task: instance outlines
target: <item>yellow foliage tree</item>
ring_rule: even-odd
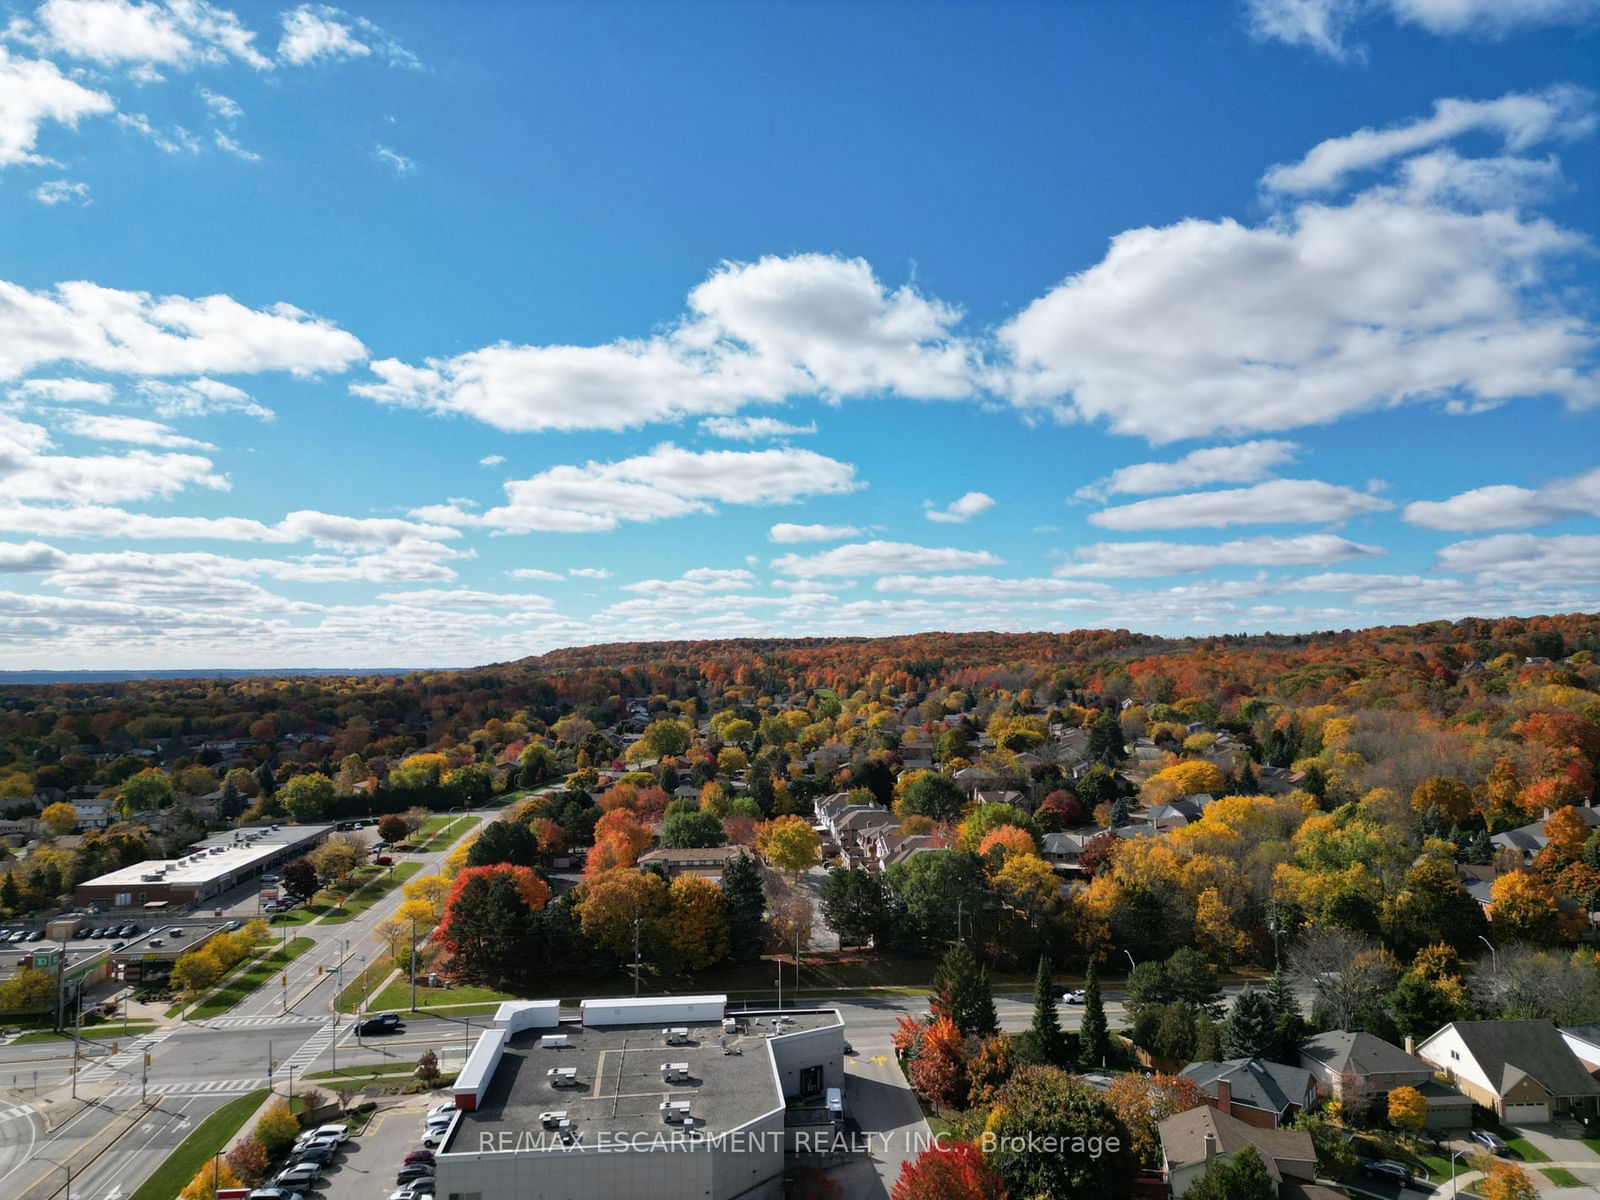
[[[1484,1200],[1537,1200],[1539,1193],[1520,1166],[1515,1163],[1485,1153],[1474,1156],[1469,1160],[1470,1165],[1485,1176],[1472,1189]]]
[[[1050,865],[1033,853],[1018,853],[1009,857],[994,876],[994,886],[1005,901],[1028,915],[1030,923],[1055,906],[1060,896],[1061,884]]]
[[[1249,936],[1235,927],[1232,911],[1223,900],[1219,889],[1213,886],[1203,889],[1198,895],[1195,905],[1195,935],[1199,948],[1214,962],[1224,967],[1230,966],[1250,950]]]
[[[1539,879],[1526,871],[1513,871],[1497,877],[1491,886],[1491,903],[1488,910],[1488,917],[1498,933],[1510,940],[1548,942],[1556,936],[1559,926],[1557,907],[1549,888]]]
[[[225,1161],[218,1168],[218,1160],[214,1157],[207,1160],[201,1170],[181,1192],[178,1200],[212,1200],[218,1190],[225,1188],[236,1188],[242,1183],[231,1167]]]
[[[792,814],[774,818],[757,826],[756,845],[758,851],[773,868],[788,871],[796,880],[800,871],[808,869],[819,861],[820,837],[810,824],[801,817]]]
[[[721,889],[711,881],[695,875],[685,874],[674,880],[668,890],[669,910],[664,921],[664,930],[674,964],[679,970],[690,971],[705,969],[723,960],[729,952],[730,935],[725,902]]]
[[[58,836],[68,834],[77,826],[77,813],[73,805],[63,802],[57,802],[46,806],[41,814],[42,820],[52,833]]]
[[[1388,1120],[1394,1128],[1413,1134],[1419,1132],[1425,1127],[1428,1109],[1427,1100],[1417,1088],[1409,1086],[1401,1086],[1390,1090],[1388,1098]]]

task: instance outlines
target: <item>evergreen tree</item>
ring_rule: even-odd
[[[1222,1035],[1222,1052],[1225,1058],[1271,1057],[1276,1049],[1276,1018],[1271,1001],[1267,995],[1247,986],[1238,995],[1227,1018]]]
[[[260,790],[261,797],[270,797],[276,792],[277,783],[269,761],[264,760],[255,771],[255,778]]]
[[[1252,763],[1248,759],[1239,774],[1234,789],[1235,794],[1247,796],[1260,794],[1260,784]]]
[[[1195,1040],[1194,1061],[1220,1061],[1222,1057],[1221,1036],[1219,1024],[1211,1020],[1202,1012],[1197,1015],[1195,1026]]]
[[[1124,737],[1117,713],[1111,709],[1103,709],[1090,727],[1088,754],[1091,759],[1113,765],[1126,757]]]
[[[1300,1046],[1308,1032],[1298,1002],[1286,975],[1280,970],[1273,973],[1266,994],[1274,1016],[1274,1034],[1273,1057],[1275,1061],[1290,1063],[1297,1061]]]
[[[242,797],[232,780],[228,780],[224,783],[218,806],[218,816],[227,820],[235,820],[243,812],[245,805]]]
[[[750,854],[739,854],[729,859],[722,872],[722,886],[730,932],[730,956],[736,962],[750,962],[759,957],[763,946],[765,899],[759,867]]]
[[[935,974],[933,982],[934,1011],[952,1020],[963,1036],[988,1036],[998,1032],[998,1020],[986,969],[980,966],[964,942],[958,942],[946,955]]]
[[[4,907],[8,912],[14,914],[18,911],[22,901],[22,896],[17,884],[14,872],[7,872],[0,886],[0,907]]]
[[[1037,1051],[1045,1062],[1058,1066],[1065,1060],[1066,1040],[1060,1025],[1058,1008],[1048,958],[1042,955],[1039,960],[1036,978],[1032,1024],[1032,1033]]]
[[[1086,972],[1084,1009],[1080,1025],[1078,1058],[1082,1063],[1092,1066],[1104,1064],[1109,1054],[1108,1028],[1095,965],[1092,959],[1088,964]]]

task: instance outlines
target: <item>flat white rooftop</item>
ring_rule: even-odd
[[[251,867],[290,848],[323,836],[332,827],[327,825],[284,825],[273,831],[265,827],[238,830],[216,836],[198,844],[180,858],[164,860],[147,860],[86,881],[81,886],[137,886],[141,884],[185,888],[201,887],[226,876],[248,871]]]

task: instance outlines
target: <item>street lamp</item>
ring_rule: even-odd
[[[1478,935],[1480,942],[1481,940],[1490,951],[1491,955],[1491,965],[1493,973],[1498,977],[1497,956],[1495,948],[1491,942],[1483,935]]]
[[[1137,965],[1132,955],[1128,950],[1124,949],[1123,953],[1124,953],[1130,963],[1130,973]]]

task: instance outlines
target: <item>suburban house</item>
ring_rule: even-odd
[[[1579,1060],[1584,1069],[1594,1076],[1600,1076],[1600,1023],[1561,1029],[1561,1035],[1567,1046]]]
[[[693,874],[718,882],[729,860],[746,851],[744,847],[735,845],[706,848],[657,848],[641,854],[636,862],[639,868],[659,867],[669,880],[685,874]]]
[[[1549,842],[1543,827],[1549,815],[1548,810],[1543,819],[1508,831],[1493,835],[1490,840],[1496,850],[1510,851],[1520,856],[1520,865],[1529,866]],[[1575,810],[1590,830],[1600,829],[1600,809],[1578,805]]]
[[[1428,1102],[1427,1127],[1434,1130],[1469,1128],[1472,1122],[1472,1099],[1436,1081],[1432,1064],[1370,1033],[1332,1030],[1309,1039],[1301,1046],[1300,1065],[1312,1073],[1320,1094],[1344,1101],[1366,1105],[1379,1112],[1385,1111],[1388,1092],[1403,1086],[1416,1088]]]
[[[1191,1109],[1162,1120],[1158,1126],[1166,1177],[1174,1200],[1180,1200],[1214,1162],[1226,1159],[1248,1146],[1256,1148],[1280,1197],[1306,1196],[1305,1187],[1315,1180],[1316,1158],[1310,1134],[1300,1131],[1262,1127],[1244,1122],[1208,1105]]]
[[[1442,1028],[1416,1047],[1418,1056],[1429,1062],[1463,1092],[1508,1123],[1546,1123],[1558,1117],[1600,1113],[1600,1083],[1591,1076],[1556,1026],[1546,1020],[1508,1020],[1504,1021],[1457,1021]]]
[[[1213,1062],[1196,1062],[1185,1068],[1181,1074],[1194,1081],[1205,1095],[1207,1105],[1237,1120],[1256,1127],[1270,1129],[1283,1125],[1299,1112],[1314,1107],[1318,1098],[1318,1089],[1311,1073],[1306,1069],[1256,1058]]]
[[[72,805],[77,815],[78,827],[84,829],[105,829],[112,821],[112,801],[95,799],[83,801],[73,801]]]

